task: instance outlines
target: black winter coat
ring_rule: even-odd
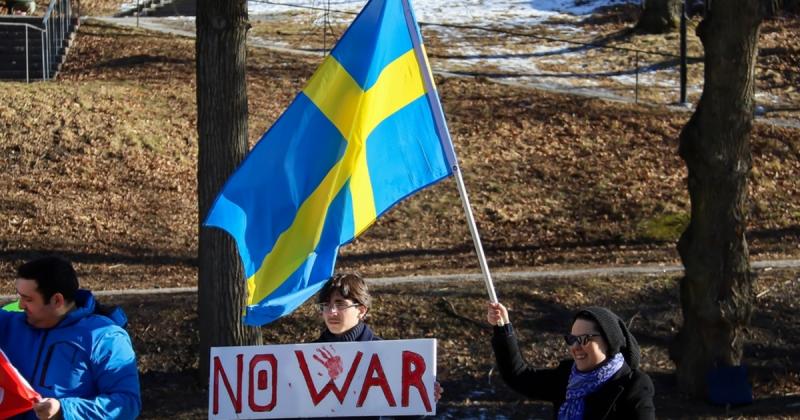
[[[536,369],[529,366],[523,358],[519,349],[516,337],[510,324],[503,327],[495,327],[492,343],[499,371],[506,384],[515,391],[532,399],[550,401],[554,407],[554,418],[556,418],[560,407],[564,402],[573,360],[562,361],[555,369]],[[650,420],[655,418],[655,410],[653,402],[654,387],[648,375],[640,370],[633,370],[625,363],[622,368],[607,382],[594,392],[585,398],[584,418],[588,420],[600,419],[645,419]]]
[[[356,326],[340,335],[336,335],[332,333],[325,326],[319,338],[313,341],[317,343],[330,342],[353,342],[374,341],[383,340],[374,334],[368,325],[363,322],[359,322]]]

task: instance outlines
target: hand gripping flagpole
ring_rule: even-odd
[[[445,122],[442,108],[435,87],[427,58],[423,50],[420,35],[414,21],[410,5],[408,0],[402,0],[406,25],[407,25],[424,84],[427,97],[431,106],[436,128],[446,156],[454,175],[466,215],[468,224],[477,254],[489,297],[492,303],[498,302],[491,276],[467,193],[452,143],[450,135]]]

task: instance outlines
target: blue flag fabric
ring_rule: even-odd
[[[205,224],[225,229],[235,240],[243,263],[248,289],[248,301],[244,322],[250,325],[263,325],[289,313],[318,291],[332,275],[339,247],[351,241],[398,201],[451,174],[455,164],[450,140],[423,50],[419,30],[407,0],[371,0],[358,15],[332,51],[284,113],[266,133],[226,183],[208,214]]]

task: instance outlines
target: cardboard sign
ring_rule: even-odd
[[[34,402],[41,397],[17,371],[7,358],[4,352],[0,349],[0,418],[3,419],[22,413],[31,409]]]
[[[216,347],[211,349],[209,387],[209,419],[232,419],[357,416],[435,415],[434,385],[436,374],[436,339],[416,339],[412,340],[398,340],[234,347]]]

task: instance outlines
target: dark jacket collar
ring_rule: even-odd
[[[593,393],[586,397],[587,406],[591,406],[596,409],[594,414],[601,415],[597,418],[607,418],[610,411],[625,390],[625,383],[629,378],[632,372],[627,363],[623,363],[623,365],[618,372],[614,375],[602,386]]]
[[[349,330],[341,334],[332,334],[326,327],[316,342],[348,342],[371,341],[380,340],[364,322],[359,322],[358,324]]]

